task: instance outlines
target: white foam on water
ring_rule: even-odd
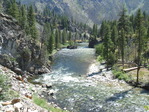
[[[90,65],[88,72],[88,74],[97,73],[99,72],[99,68],[98,63],[94,63]]]

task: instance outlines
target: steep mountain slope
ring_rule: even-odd
[[[39,44],[28,38],[31,38],[26,35],[26,33],[21,28],[18,24],[18,22],[13,18],[9,16],[2,13],[0,13],[0,64],[4,66],[9,68],[15,72],[22,75],[27,73],[28,74],[30,73],[39,74],[50,72],[48,68],[50,66],[46,65],[47,61],[46,60],[44,61],[45,56],[41,47],[41,44]],[[28,73],[26,72],[30,72]]]
[[[59,13],[63,13],[70,17],[71,17],[78,21],[92,25],[93,23],[100,24],[103,19],[111,20],[113,19],[117,19],[118,17],[118,15],[124,4],[126,6],[130,14],[131,13],[135,13],[138,8],[140,8],[144,10],[148,13],[149,13],[149,7],[148,9],[149,3],[149,1],[147,0],[109,0],[35,0],[22,0],[22,3],[26,3],[24,4],[30,3],[34,3],[38,10],[38,11],[42,12],[43,8],[47,6],[51,9],[53,9],[57,12]]]

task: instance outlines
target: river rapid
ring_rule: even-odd
[[[35,79],[34,78],[34,82],[38,82],[47,84],[52,83],[55,93],[53,97],[49,97],[47,98],[51,103],[51,101],[55,103],[62,108],[66,109],[72,112],[146,112],[145,106],[149,106],[149,93],[143,89],[137,88],[132,87],[126,84],[125,82],[112,79],[111,71],[107,71],[104,69],[104,65],[101,65],[95,61],[95,49],[92,49],[87,47],[87,43],[82,43],[81,45],[80,43],[78,49],[63,49],[59,51],[55,54],[54,59],[52,66],[52,72],[49,74],[45,74]],[[102,67],[103,71],[104,72],[99,72],[99,71]]]

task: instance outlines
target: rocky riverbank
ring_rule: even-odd
[[[121,80],[115,79],[113,74],[112,71],[112,70],[107,71],[107,70],[104,64],[101,64],[97,62],[93,64],[92,64],[89,69],[89,71],[87,75],[87,79],[90,80],[92,80],[94,82],[103,82],[107,84],[111,84],[116,86],[117,85],[122,85],[120,84],[128,85],[125,81]]]
[[[7,68],[0,65],[0,75],[6,75],[8,77],[8,81],[10,85],[10,87],[8,91],[7,92],[9,91],[9,93],[11,96],[11,98],[5,98],[8,100],[4,100],[0,101],[0,112],[47,112],[49,111],[40,107],[34,103],[34,96],[38,97],[39,99],[43,97],[43,94],[47,94],[52,97],[53,93],[51,88],[53,87],[50,85],[34,85],[30,83],[27,81],[27,77],[23,76],[19,76],[12,71]],[[47,103],[47,105],[51,106],[53,108],[58,108],[58,106],[52,103]],[[1,89],[0,93],[1,92],[3,91],[3,86]],[[15,95],[11,95],[14,93],[15,93]],[[7,94],[6,92],[5,94]],[[52,110],[51,112],[53,112]]]
[[[92,64],[89,69],[89,71],[87,75],[87,80],[92,80],[94,82],[103,82],[108,85],[120,86],[122,85],[129,88],[135,87],[144,89],[149,91],[149,82],[148,84],[146,80],[148,77],[147,75],[146,79],[142,80],[144,79],[142,78],[139,79],[141,80],[139,84],[137,86],[135,81],[136,79],[136,75],[133,76],[132,74],[131,78],[133,78],[128,81],[122,80],[118,80],[120,79],[116,78],[112,72],[112,70],[107,71],[107,70],[104,64],[101,64],[97,62],[97,63]],[[124,74],[130,76],[130,73],[126,73],[128,74]],[[135,73],[133,74],[136,74],[136,70]]]

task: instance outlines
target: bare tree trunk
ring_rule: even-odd
[[[136,83],[138,86],[139,82],[139,76],[140,66],[138,66],[137,71],[137,78]]]

